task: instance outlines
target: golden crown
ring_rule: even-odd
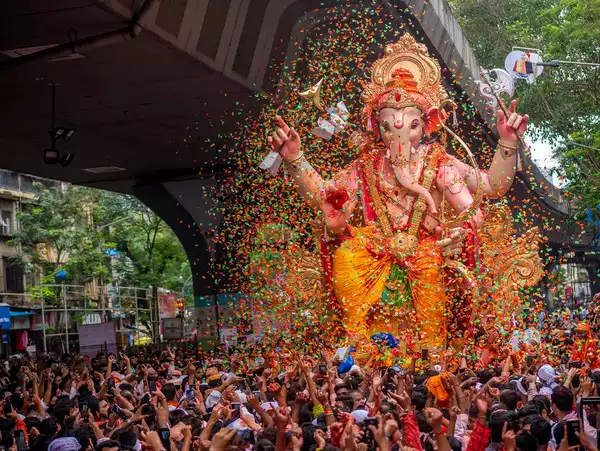
[[[431,108],[438,108],[447,99],[447,95],[441,84],[441,70],[439,65],[429,54],[425,45],[417,43],[410,34],[406,33],[401,37],[399,41],[386,47],[384,57],[375,62],[372,69],[371,80],[363,92],[363,97],[366,109],[372,112],[381,109],[383,105],[396,108],[402,108],[408,106],[415,106],[425,111]],[[406,90],[406,86],[398,86],[394,81],[398,74],[410,74],[412,80],[410,89]],[[411,96],[410,92],[421,95],[426,102],[416,99],[417,96]],[[392,91],[387,96],[386,91],[390,90],[390,85],[395,85]]]
[[[416,107],[423,111],[428,111],[428,105],[424,98],[420,99],[413,97],[402,87],[397,87],[386,93],[378,100],[374,106],[374,110],[378,111],[384,108],[388,108],[401,109],[409,107]]]

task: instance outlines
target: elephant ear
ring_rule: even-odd
[[[436,107],[432,107],[427,110],[425,116],[425,131],[427,134],[431,134],[439,130],[441,127],[440,117],[445,122],[449,115],[445,110],[440,110]]]
[[[379,124],[379,122],[376,117],[373,114],[368,117],[367,122],[367,130],[368,132],[373,134],[373,138],[375,142],[379,141],[380,137]]]

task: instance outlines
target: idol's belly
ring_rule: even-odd
[[[410,217],[409,215],[410,211],[407,207],[411,207],[402,205],[399,207],[389,203],[386,204],[388,214],[393,230],[403,230],[407,228],[409,223]],[[439,220],[428,214],[426,214],[421,224],[423,228],[432,233],[439,224]],[[437,202],[439,208],[439,203]]]

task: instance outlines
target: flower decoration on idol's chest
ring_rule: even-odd
[[[440,127],[438,112],[448,100],[447,95],[441,84],[441,70],[439,64],[429,56],[425,45],[417,43],[411,35],[405,34],[397,43],[390,45],[386,48],[384,57],[374,63],[370,82],[363,92],[364,108],[362,114],[362,119],[367,132],[374,134],[377,139],[379,130],[378,113],[385,108],[391,108],[399,110],[410,107],[416,107],[424,113],[425,127],[426,133],[432,133]]]

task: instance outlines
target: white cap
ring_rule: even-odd
[[[366,410],[360,409],[352,412],[351,413],[357,424],[361,424],[368,416],[368,412]]]
[[[554,382],[555,377],[556,373],[553,367],[548,364],[544,364],[539,368],[538,372],[538,376],[544,383],[549,384],[550,382]]]

